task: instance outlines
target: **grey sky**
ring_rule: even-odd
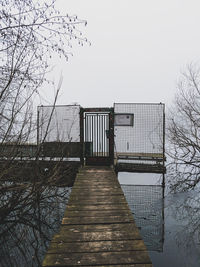
[[[51,76],[57,81],[62,70],[63,79],[61,96],[58,100],[58,104],[68,104],[77,102],[84,107],[99,106],[111,106],[115,102],[164,102],[168,104],[172,101],[176,88],[176,84],[180,75],[180,71],[191,61],[198,62],[200,53],[200,34],[199,30],[200,20],[200,1],[190,0],[170,0],[166,1],[158,0],[98,0],[58,0],[58,5],[61,10],[64,10],[71,15],[76,14],[79,18],[88,20],[87,28],[81,27],[83,34],[92,42],[91,46],[86,45],[83,47],[75,45],[72,50],[74,56],[69,58],[69,62],[59,61],[55,61],[55,68]]]

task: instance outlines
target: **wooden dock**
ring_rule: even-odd
[[[43,262],[43,267],[62,266],[116,266],[149,267],[153,266],[149,257],[148,252],[141,237],[125,198],[115,173],[110,167],[84,167],[78,172],[67,206],[59,233],[55,234],[51,242]]]

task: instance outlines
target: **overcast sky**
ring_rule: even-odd
[[[92,45],[86,45],[83,47],[75,45],[72,50],[74,56],[69,58],[69,62],[54,61],[55,67],[51,76],[57,81],[62,71],[63,79],[61,94],[58,100],[58,104],[70,104],[76,102],[80,104],[84,107],[112,106],[114,102],[165,102],[168,106],[171,102],[176,91],[177,81],[180,76],[180,71],[184,69],[187,64],[191,62],[199,62],[200,56],[200,0],[169,0],[167,1],[157,0],[58,0],[58,5],[60,9],[72,15],[76,14],[79,18],[87,20],[88,24],[87,27],[81,27],[82,32],[90,41]],[[51,94],[48,94],[50,99]]]

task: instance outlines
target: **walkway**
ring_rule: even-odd
[[[65,213],[59,233],[54,236],[43,262],[43,267],[58,266],[113,266],[152,267],[151,261],[148,255],[147,250],[136,226],[132,215],[114,171],[108,167],[83,167],[77,175]]]

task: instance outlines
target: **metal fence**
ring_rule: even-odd
[[[38,112],[37,141],[38,145],[42,145],[42,150],[43,156],[52,157],[73,157],[80,158],[80,105],[60,105],[56,106],[38,106]]]
[[[115,123],[114,131],[115,137],[115,155],[119,161],[123,162],[125,161],[131,163],[137,162],[138,163],[144,163],[148,161],[149,164],[153,164],[156,162],[162,162],[164,158],[164,150],[165,134],[164,130],[165,122],[165,117],[164,104],[150,104],[128,103],[114,103],[114,110],[115,116],[118,114],[127,114],[127,116],[132,116],[132,122],[128,125],[119,124]]]
[[[43,150],[46,156],[50,155],[59,156],[60,150],[62,155],[66,155],[68,151],[71,156],[75,157],[79,156],[81,158],[83,155],[83,151],[87,152],[86,145],[92,146],[92,156],[96,156],[96,154],[103,156],[109,154],[107,143],[113,144],[108,148],[112,150],[114,145],[114,155],[118,163],[139,164],[155,164],[160,163],[164,165],[165,117],[164,104],[115,103],[114,106],[114,142],[112,133],[113,129],[113,120],[106,121],[105,118],[109,118],[109,112],[105,113],[105,109],[98,109],[98,114],[94,113],[95,108],[92,108],[93,112],[89,109],[82,108],[78,105],[44,106],[38,106],[38,121],[37,144],[43,144]],[[101,149],[99,153],[96,152],[97,149]],[[102,120],[97,119],[102,117]]]
[[[38,143],[45,142],[80,142],[80,105],[65,105],[61,106],[38,106]]]

